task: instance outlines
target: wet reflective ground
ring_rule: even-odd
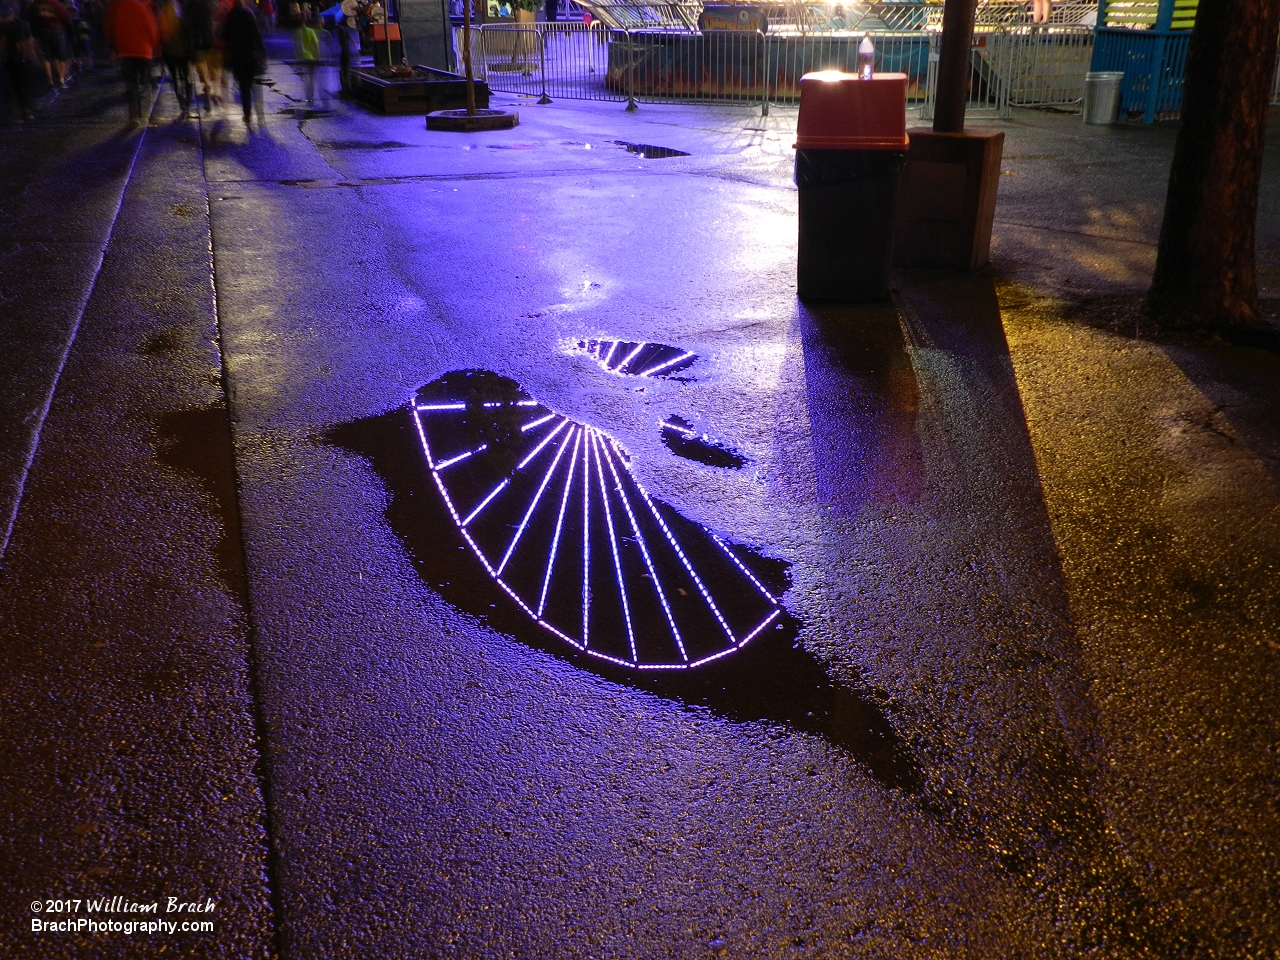
[[[146,133],[120,134],[108,77],[58,97],[44,126],[28,125],[1,144],[5,441],[0,489],[20,508],[0,566],[0,651],[7,674],[0,784],[5,900],[24,905],[55,891],[218,899],[216,932],[128,940],[131,956],[698,958],[711,957],[1266,958],[1277,945],[1278,516],[1277,354],[1254,345],[1155,342],[1100,320],[1141,292],[1171,140],[1169,129],[1083,128],[1075,118],[1021,112],[1009,129],[991,274],[902,273],[883,307],[805,306],[794,299],[793,113],[524,103],[518,130],[477,136],[427,134],[419,119],[306,110],[297,78],[279,67],[264,132],[245,133],[233,108],[184,127],[163,98]],[[2,956],[120,957],[121,940],[33,933],[16,921],[0,930]],[[1276,224],[1260,220],[1264,280],[1275,276]],[[617,144],[663,144],[688,156],[648,159]],[[65,287],[40,285],[56,262]],[[1263,190],[1275,200],[1274,150]]]

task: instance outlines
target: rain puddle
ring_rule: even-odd
[[[573,351],[592,357],[606,371],[625,376],[672,378],[692,365],[698,358],[696,354],[663,343],[636,342],[596,339],[578,340]]]
[[[315,146],[322,149],[362,151],[373,151],[403,149],[409,148],[413,145],[407,143],[389,140],[377,142],[358,140],[314,140]]]
[[[698,434],[691,422],[677,415],[670,415],[660,424],[663,443],[678,456],[714,467],[730,469],[740,469],[747,463],[747,459],[732,449],[711,439],[705,434]]]
[[[619,140],[615,140],[611,142],[626,149],[629,153],[638,154],[647,159],[661,159],[674,157],[689,156],[688,152],[652,145],[635,143]]]
[[[632,470],[629,453],[611,435],[558,413],[526,394],[517,383],[494,372],[471,370],[448,373],[416,392],[411,408],[338,426],[325,439],[368,459],[388,485],[387,519],[408,548],[421,580],[450,603],[488,623],[492,628],[606,679],[711,711],[734,722],[775,721],[822,736],[859,758],[886,785],[919,791],[920,772],[877,702],[865,692],[832,680],[824,668],[797,640],[800,625],[777,599],[789,588],[788,564],[768,558],[685,517],[675,507],[649,494]]]

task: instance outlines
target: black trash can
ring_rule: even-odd
[[[830,71],[802,77],[794,175],[799,195],[799,228],[797,262],[797,292],[801,299],[847,302],[880,302],[887,301],[898,181],[906,159],[905,108],[905,74],[883,74],[866,81],[854,75]]]

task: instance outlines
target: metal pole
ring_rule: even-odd
[[[631,31],[627,29],[626,33],[627,39],[628,61],[628,78],[629,94],[628,103],[625,109],[628,112],[636,111],[638,107],[635,97],[635,72],[634,53],[632,41]]]
[[[762,102],[761,117],[769,117],[769,51],[767,37],[761,30],[758,34],[759,41],[763,47],[763,69],[761,78],[763,95]]]
[[[959,133],[964,131],[964,116],[971,70],[971,48],[976,0],[945,0],[933,128],[936,133]]]
[[[541,83],[541,96],[537,102],[541,105],[550,104],[553,100],[547,95],[546,82],[545,51],[546,45],[546,35],[544,29],[539,29],[538,34],[539,40],[539,44]]]

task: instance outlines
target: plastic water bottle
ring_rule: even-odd
[[[874,45],[870,38],[869,33],[866,33],[858,48],[858,59],[859,65],[858,74],[861,79],[868,80],[872,79],[875,50]]]

